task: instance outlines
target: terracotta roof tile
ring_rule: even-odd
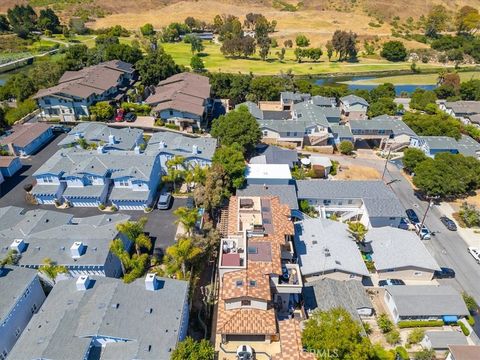
[[[224,274],[222,284],[222,299],[226,300],[245,297],[260,299],[267,301],[271,300],[270,283],[268,274],[257,272],[256,269],[249,268],[248,270],[243,270],[231,272]]]
[[[218,309],[217,332],[220,334],[255,335],[273,335],[277,333],[275,314],[274,309],[270,308],[266,310],[247,308],[249,309],[244,308],[231,310],[225,310],[225,302],[221,299],[218,304]]]

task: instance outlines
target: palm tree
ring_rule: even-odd
[[[166,182],[172,182],[175,192],[176,190],[176,184],[185,174],[185,158],[181,156],[176,155],[171,159],[166,162],[167,171],[167,175],[163,176],[162,180]]]
[[[177,240],[179,241],[176,244],[171,246],[166,249],[166,255],[167,255],[165,259],[168,273],[173,274],[178,273],[178,270],[180,270],[183,278],[186,278],[186,271],[187,265],[191,264],[202,252],[202,249],[194,245],[191,239],[187,238]]]
[[[134,244],[137,255],[141,255],[141,249],[144,248],[151,251],[152,246],[150,238],[144,234],[144,228],[147,221],[147,217],[143,217],[136,221],[127,221],[123,223],[117,224],[116,229],[121,233],[127,236]]]
[[[364,224],[363,224],[359,222],[349,222],[348,225],[348,231],[352,234],[356,241],[360,243],[363,242],[368,231]]]
[[[173,211],[173,214],[177,216],[177,219],[175,220],[175,224],[179,224],[180,223],[184,226],[188,234],[190,235],[193,228],[194,228],[198,218],[198,213],[197,209],[189,209],[185,207],[180,207]]]
[[[208,168],[201,167],[201,166],[197,164],[193,166],[191,165],[187,165],[187,167],[185,177],[185,182],[186,180],[188,187],[190,183],[199,184],[205,184],[207,172]]]
[[[66,267],[62,265],[57,265],[53,260],[49,258],[45,258],[42,263],[43,264],[39,267],[39,271],[45,275],[54,282],[52,283],[55,284],[57,276],[62,273],[68,273],[68,271]]]
[[[130,257],[129,253],[125,250],[123,242],[119,239],[114,239],[110,244],[110,251],[120,259],[123,274],[125,274],[130,266]]]

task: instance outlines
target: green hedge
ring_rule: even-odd
[[[407,351],[404,347],[400,346],[397,346],[395,350],[396,355],[397,355],[403,360],[409,360],[409,356]]]
[[[432,320],[428,321],[401,321],[397,324],[399,328],[408,328],[427,327],[439,327],[444,325],[444,322],[441,320]]]
[[[121,104],[121,107],[127,111],[129,111],[133,112],[137,115],[141,115],[139,116],[145,115],[145,116],[150,114],[151,108],[149,105],[145,104],[141,104],[126,102],[125,102]]]
[[[474,327],[475,325],[475,318],[473,316],[469,315],[467,317],[467,322],[468,322],[470,326]]]
[[[34,100],[28,99],[23,102],[18,103],[16,108],[10,108],[6,111],[5,116],[5,120],[7,124],[12,125],[17,121],[24,117],[30,113],[36,110],[37,106],[36,102]]]
[[[465,336],[469,336],[470,334],[470,332],[466,325],[462,322],[459,322],[458,324],[460,327],[462,331]]]

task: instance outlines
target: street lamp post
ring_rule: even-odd
[[[430,208],[432,207],[433,203],[433,201],[435,197],[429,197],[429,201],[428,206],[424,214],[417,233],[421,238],[421,231],[424,225],[424,223],[425,221]]]
[[[382,180],[383,180],[387,169],[388,163],[390,156],[392,147],[390,144],[389,149],[385,163],[382,175]]]

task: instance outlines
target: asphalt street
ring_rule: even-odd
[[[425,222],[430,231],[436,234],[429,240],[424,240],[424,244],[437,261],[441,267],[448,267],[454,269],[457,276],[453,279],[443,279],[437,280],[443,284],[448,284],[456,288],[460,291],[464,291],[474,297],[479,304],[480,302],[480,265],[476,263],[471,255],[467,252],[467,245],[463,239],[457,232],[450,231],[440,222],[441,213],[434,204],[427,215]],[[428,203],[420,200],[414,195],[413,190],[410,184],[403,176],[395,165],[390,164],[384,178],[387,183],[391,182],[390,186],[406,209],[413,208],[421,219],[428,207]],[[479,317],[477,316],[476,334],[480,334]]]

